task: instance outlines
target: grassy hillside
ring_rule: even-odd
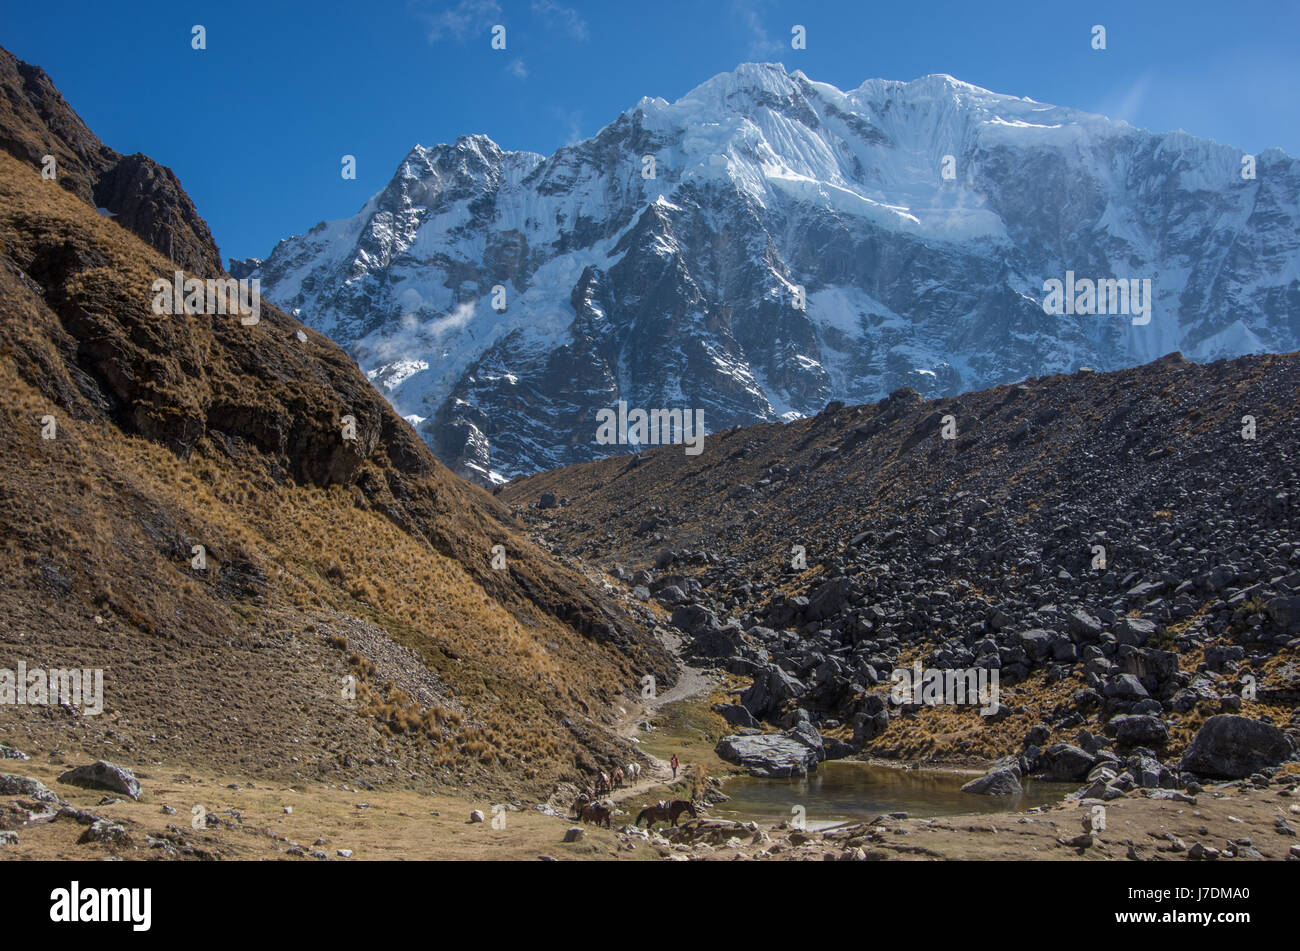
[[[0,739],[23,748],[58,749],[145,763],[161,758],[284,775],[450,783],[542,788],[621,751],[610,735],[611,709],[649,671],[671,682],[670,660],[650,637],[582,579],[524,541],[504,506],[449,474],[336,346],[269,306],[254,327],[232,316],[159,316],[151,312],[153,279],[170,277],[176,265],[29,165],[0,153],[0,294],[6,303],[0,346],[0,665],[104,667],[105,714],[81,718],[55,708],[12,708],[0,716]],[[355,416],[358,440],[344,441],[338,421]],[[195,544],[206,549],[206,570],[190,567]],[[495,544],[506,550],[505,570],[490,567]],[[342,697],[348,675],[359,681],[355,701]],[[41,438],[46,416],[57,424],[56,438]]]

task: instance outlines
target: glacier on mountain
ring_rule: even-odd
[[[1076,368],[1118,369],[1178,350],[1197,361],[1300,347],[1300,166],[1276,148],[1257,155],[1255,179],[1242,177],[1242,151],[1178,132],[1158,134],[1080,111],[994,93],[940,74],[905,83],[872,79],[847,92],[773,64],[746,64],[705,82],[675,102],[646,97],[589,139],[545,155],[503,151],[484,134],[410,151],[389,184],[355,215],[281,241],[265,261],[233,262],[232,273],[259,277],[268,298],[345,346],[382,392],[454,470],[483,484],[611,452],[596,440],[596,412],[615,405],[702,408],[708,429],[814,414],[830,400],[870,402],[905,384],[934,397]],[[1154,319],[1140,327],[1123,317],[1043,314],[1044,282],[1067,273],[1152,281]]]

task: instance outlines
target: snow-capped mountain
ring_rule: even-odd
[[[987,91],[939,74],[904,83],[872,79],[848,93],[772,64],[747,64],[704,83],[674,103],[646,97],[590,139],[547,156],[502,150],[483,134],[409,153],[388,186],[353,216],[282,241],[264,262],[232,263],[232,273],[259,276],[268,298],[340,342],[452,468],[482,483],[622,451],[596,442],[596,411],[624,400],[631,407],[702,409],[708,430],[816,413],[830,400],[870,402],[905,384],[934,397],[1080,367],[1120,369],[1178,350],[1194,360],[1300,348],[1300,164],[1276,149],[1255,156],[1183,133],[1155,134],[1103,117]],[[1151,318],[1044,311],[1048,280],[1065,281],[1150,280]]]

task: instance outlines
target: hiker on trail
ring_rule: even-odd
[[[670,764],[673,774],[673,779],[676,780],[679,762],[675,753],[670,760]]]

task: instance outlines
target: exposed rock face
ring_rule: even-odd
[[[356,215],[281,241],[264,262],[249,262],[269,298],[343,344],[450,467],[485,482],[628,450],[595,442],[595,411],[622,399],[635,408],[702,408],[708,430],[813,415],[830,402],[868,403],[906,386],[926,397],[957,394],[1034,375],[1133,366],[1178,349],[1196,361],[1300,346],[1295,275],[1300,257],[1300,164],[1276,149],[1259,154],[1257,180],[1241,180],[1241,151],[1180,133],[1155,134],[1087,113],[997,94],[937,74],[908,83],[874,80],[845,92],[774,65],[747,64],[707,81],[674,103],[645,98],[593,137],[548,156],[504,151],[484,135],[409,152],[389,184]],[[1085,280],[1151,279],[1150,321],[1134,325],[1132,315],[1046,314],[1044,281],[1066,281],[1068,271]],[[940,428],[937,414],[915,430],[903,450]],[[1048,421],[1025,421],[1021,438]]]
[[[1195,736],[1182,759],[1182,769],[1202,776],[1233,779],[1248,776],[1263,768],[1276,765],[1294,753],[1293,746],[1284,732],[1277,727],[1249,717],[1234,715],[1218,715],[1208,719]]]
[[[114,164],[117,156],[94,135],[67,103],[46,73],[39,67],[21,61],[0,47],[0,80],[4,93],[0,98],[0,147],[32,167],[40,169],[44,154],[54,154],[59,172],[58,183],[88,203],[94,203],[94,183],[103,170]]]
[[[122,156],[101,142],[72,109],[42,69],[21,61],[0,47],[0,148],[39,171],[47,154],[56,157],[56,183],[94,206],[111,212],[116,220],[192,275],[206,276],[223,274],[220,253],[209,230],[172,171],[141,154]]]
[[[816,768],[819,758],[816,750],[793,731],[777,734],[738,734],[725,737],[717,744],[716,751],[721,758],[748,768],[752,775],[765,778],[782,778],[803,776]]]
[[[182,188],[175,173],[139,153],[121,157],[99,177],[95,184],[94,197],[96,205],[112,211],[116,220],[190,273],[204,275],[221,274],[220,255],[207,226]]]

